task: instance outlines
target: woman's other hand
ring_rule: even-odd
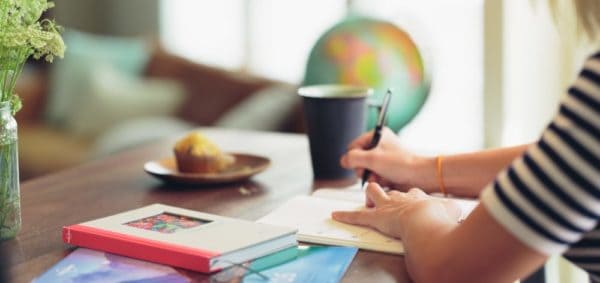
[[[456,203],[450,200],[441,199],[430,197],[421,190],[416,188],[411,189],[406,193],[395,191],[385,192],[377,183],[369,183],[366,194],[368,201],[373,204],[373,207],[358,211],[337,211],[332,214],[333,219],[345,223],[370,227],[375,229],[387,235],[401,239],[404,235],[403,227],[413,223],[419,223],[422,225],[430,226],[432,232],[441,229],[445,229],[456,224],[461,214],[461,210]]]

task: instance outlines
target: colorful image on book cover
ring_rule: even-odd
[[[211,222],[211,221],[194,218],[189,217],[165,212],[165,213],[160,214],[129,222],[124,224],[125,225],[147,230],[156,231],[162,233],[173,233],[179,230],[183,229],[187,229],[195,227]]]
[[[127,282],[132,283],[143,282],[164,283],[205,282],[243,282],[247,283],[262,282],[339,282],[356,254],[357,249],[352,247],[297,246],[248,262],[229,268],[215,274],[205,274],[174,268],[167,266],[93,250],[82,248],[77,249],[33,281],[35,283],[76,283],[80,282],[93,283]]]
[[[194,282],[171,267],[103,252],[81,248],[78,248],[54,266],[39,277],[33,280],[34,283],[61,283],[65,282],[74,283],[84,282],[88,283],[129,282],[164,282],[175,283]]]

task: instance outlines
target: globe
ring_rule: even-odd
[[[396,132],[401,129],[414,118],[422,107],[428,95],[430,85],[421,54],[409,34],[393,24],[388,22],[359,16],[351,16],[326,31],[318,40],[312,49],[307,63],[303,85],[330,84],[343,84],[359,86],[367,86],[373,88],[374,94],[369,100],[369,105],[374,106],[380,105],[386,90],[391,89],[393,94],[388,111],[387,126]],[[367,125],[369,129],[375,126],[378,111],[378,107],[369,107]]]

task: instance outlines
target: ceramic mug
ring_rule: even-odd
[[[340,162],[341,156],[346,153],[349,143],[365,132],[366,124],[367,98],[374,93],[371,88],[345,85],[313,85],[299,88],[298,94],[303,97],[303,107],[309,142],[313,173],[315,179],[331,180],[336,179],[345,179],[355,177],[354,172],[341,167]]]

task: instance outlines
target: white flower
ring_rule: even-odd
[[[13,106],[13,112],[16,112],[20,106],[20,101],[14,93],[15,82],[20,73],[25,62],[30,55],[37,59],[44,58],[47,62],[52,62],[55,57],[63,58],[65,50],[65,45],[59,32],[59,28],[54,21],[45,19],[40,21],[41,14],[48,9],[53,7],[55,3],[45,0],[0,0],[0,102],[11,101]]]

